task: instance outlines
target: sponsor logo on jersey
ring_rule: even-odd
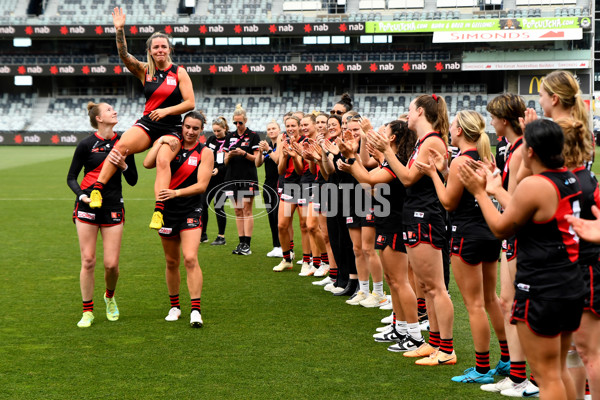
[[[168,228],[164,227],[162,228],[157,232],[164,234],[168,234],[172,233],[172,228]]]
[[[196,219],[192,218],[187,218],[187,224],[195,224],[197,222]]]
[[[298,202],[298,204],[306,204],[306,199],[299,199]]]
[[[177,82],[175,78],[171,76],[167,76],[166,83],[169,86],[176,86],[177,84]]]
[[[530,286],[529,284],[519,283],[517,284],[517,288],[523,291],[528,292],[530,291]]]
[[[424,213],[422,212],[414,212],[414,217],[418,218],[422,218],[424,217]]]
[[[373,214],[367,214],[366,216],[366,220],[369,221],[373,221],[374,219],[374,218]]]
[[[95,220],[95,214],[93,213],[84,212],[82,211],[78,211],[78,218],[83,218],[91,220]]]
[[[115,212],[111,212],[111,218],[114,219],[118,219],[119,217],[119,213]]]
[[[378,243],[384,243],[385,239],[386,238],[382,235],[378,235],[377,240]]]
[[[347,217],[346,220],[347,225],[349,223],[353,223],[353,217]]]
[[[194,156],[188,159],[188,165],[193,166],[197,166],[198,164],[198,158]]]
[[[452,225],[452,232],[456,232],[457,230],[457,226],[456,225]]]

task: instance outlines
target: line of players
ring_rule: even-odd
[[[393,311],[391,323],[374,335],[376,341],[396,342],[389,349],[417,359],[416,365],[456,364],[453,346],[453,307],[444,283],[443,254],[448,238],[452,269],[467,309],[475,350],[475,366],[451,379],[458,382],[481,383],[483,390],[514,397],[576,398],[585,382],[576,373],[577,386],[567,371],[567,354],[572,371],[586,371],[592,393],[598,391],[599,307],[594,302],[594,276],[598,275],[600,248],[578,239],[564,217],[575,212],[592,218],[591,206],[599,202],[596,180],[587,168],[593,155],[593,142],[587,126],[587,116],[576,80],[566,71],[557,71],[545,77],[540,88],[540,103],[548,120],[538,120],[534,110],[527,109],[519,96],[503,93],[486,106],[497,134],[506,140],[505,156],[493,163],[483,117],[475,111],[460,111],[450,125],[444,99],[435,95],[421,95],[411,102],[408,115],[375,131],[367,119],[354,112],[346,96],[327,115],[294,113],[284,117],[285,133],[276,136],[277,123],[269,124],[271,142],[260,142],[263,159],[269,159],[278,167],[280,201],[277,223],[283,259],[273,270],[279,272],[293,269],[293,245],[289,229],[294,212],[298,210],[302,235],[303,262],[300,276],[329,276],[318,283],[338,295],[351,295],[347,303],[375,307],[388,302],[383,290],[383,274],[390,287]],[[430,330],[426,343],[419,328],[417,295],[421,290],[426,300]],[[500,344],[501,358],[494,369],[489,365],[490,330],[486,312]],[[497,238],[505,239],[501,259],[501,299],[496,294],[497,263],[501,245]],[[452,144],[459,152],[449,163],[446,132],[450,132]],[[498,212],[488,196],[494,196],[503,212]],[[527,380],[526,359],[533,374]],[[373,276],[373,291],[369,290],[369,275]],[[494,375],[508,375],[495,383]],[[324,256],[330,260],[329,266],[322,263]],[[410,270],[416,283],[411,287]]]

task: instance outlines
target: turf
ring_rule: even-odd
[[[126,221],[116,296],[122,316],[118,322],[108,322],[104,316],[102,252],[99,240],[96,271],[95,310],[96,322],[89,330],[75,327],[82,313],[79,285],[80,257],[75,229],[71,219],[74,197],[65,183],[73,148],[0,147],[0,244],[0,290],[3,308],[0,329],[0,398],[21,399],[109,398],[128,399],[351,399],[355,398],[384,399],[499,399],[499,395],[484,393],[476,385],[452,383],[449,378],[474,365],[474,353],[464,305],[453,281],[450,290],[455,307],[454,341],[459,361],[456,366],[416,367],[411,360],[386,350],[386,345],[374,343],[371,336],[388,312],[345,305],[344,298],[334,297],[309,283],[314,279],[299,277],[297,266],[293,272],[275,274],[270,269],[279,261],[264,256],[271,248],[267,218],[256,219],[251,257],[230,255],[237,242],[234,220],[227,221],[227,246],[200,245],[199,257],[205,278],[201,305],[205,328],[192,330],[188,323],[189,301],[182,269],[182,319],[171,324],[163,321],[169,306],[164,276],[164,258],[158,235],[147,228],[152,209],[154,171],[141,170],[137,187],[125,187]],[[216,223],[213,215],[208,226],[209,240],[215,239]],[[492,365],[498,360],[498,345],[492,338]]]

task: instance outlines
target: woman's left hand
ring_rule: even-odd
[[[149,118],[153,121],[157,121],[161,119],[162,119],[168,115],[169,115],[166,109],[156,109],[148,114]]]
[[[177,191],[176,190],[168,189],[161,189],[158,195],[158,200],[160,201],[164,201],[177,197],[176,194]]]
[[[107,157],[109,162],[116,166],[118,168],[122,170],[124,170],[127,166],[126,162],[125,161],[126,155],[127,157],[128,150],[126,150],[124,155],[123,155],[115,148],[113,148],[110,152]]]

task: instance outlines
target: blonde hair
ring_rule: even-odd
[[[581,121],[570,118],[565,118],[555,121],[561,128],[563,132],[565,140],[563,150],[563,155],[566,166],[571,169],[584,165],[587,162],[591,160],[594,148],[591,136],[585,125]]]
[[[485,121],[481,114],[472,110],[461,110],[456,115],[457,126],[461,128],[468,141],[476,144],[477,151],[481,160],[486,159],[492,161],[490,142],[489,138],[485,130]]]
[[[212,125],[216,125],[219,126],[224,129],[224,130],[226,134],[229,130],[229,127],[226,118],[223,116],[219,116],[212,121]]]
[[[160,32],[156,32],[151,35],[146,42],[147,56],[147,73],[151,79],[153,78],[155,73],[156,67],[154,60],[151,55],[151,51],[152,41],[157,38],[163,38],[167,40],[168,45],[170,49],[170,53],[167,57],[169,63],[172,63],[171,55],[174,49],[172,45],[170,36],[169,36],[164,33]]]
[[[268,125],[275,124],[281,132],[281,127],[279,123],[274,119],[273,119],[267,123],[267,128],[268,126]]]
[[[247,120],[247,116],[246,111],[242,106],[241,104],[237,104],[233,113],[233,117],[241,115],[242,116],[243,116],[245,122]]]
[[[103,104],[107,104],[105,103],[95,103],[91,101],[87,103],[87,107],[89,119],[90,123],[93,128],[98,129],[98,122],[95,118],[100,115],[100,105]]]
[[[551,97],[554,93],[557,95],[561,104],[565,109],[569,109],[573,118],[581,122],[587,127],[588,125],[588,114],[584,103],[581,97],[581,93],[579,85],[574,76],[569,72],[562,70],[557,70],[545,76],[542,80],[541,84]]]

